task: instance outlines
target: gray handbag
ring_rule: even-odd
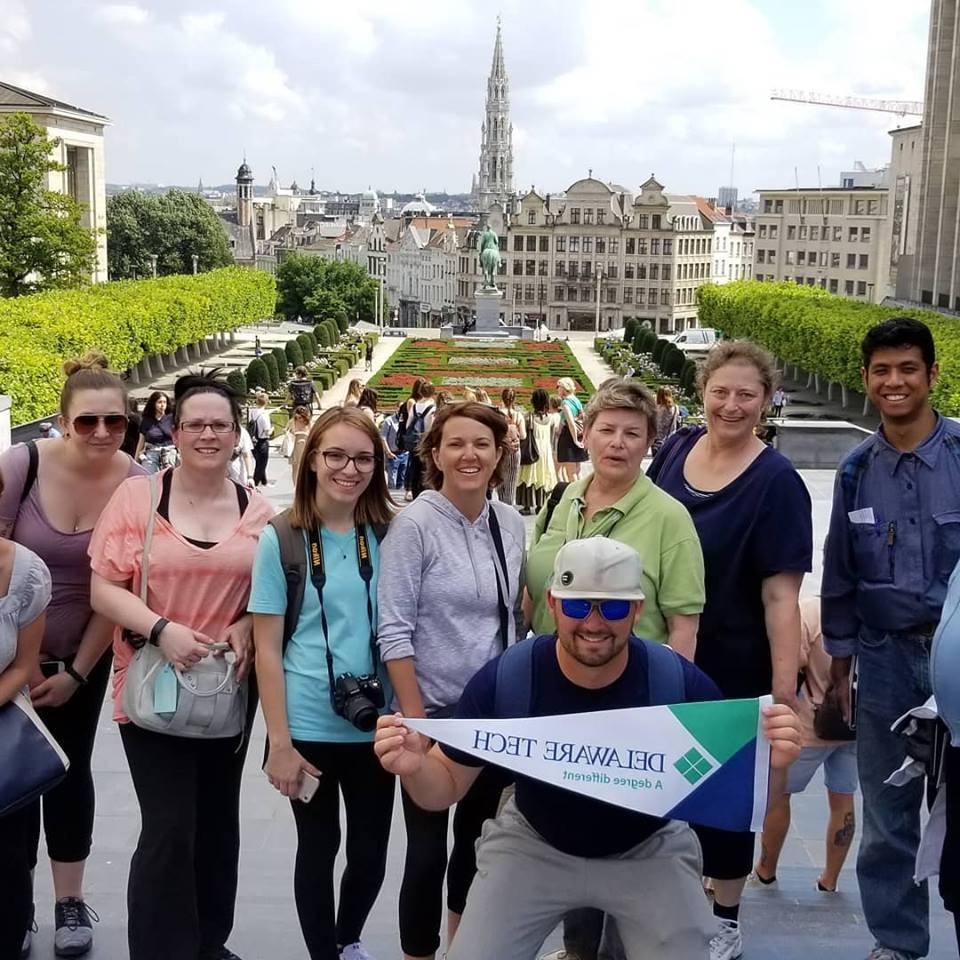
[[[235,655],[227,644],[213,644],[209,655],[192,668],[183,672],[173,669],[158,646],[143,641],[129,664],[124,684],[122,702],[124,712],[137,727],[158,733],[187,738],[228,738],[240,735],[245,725],[247,702],[247,683],[236,680]],[[146,605],[149,561],[155,524],[158,490],[156,475],[150,475],[150,511],[145,534],[141,569],[140,598]],[[157,683],[175,683],[175,704],[169,712],[156,712]]]

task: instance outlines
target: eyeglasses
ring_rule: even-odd
[[[82,436],[88,436],[94,432],[101,423],[110,434],[119,434],[125,432],[128,423],[127,416],[123,414],[109,414],[105,415],[81,414],[73,418],[72,423],[73,429],[76,434]]]
[[[602,618],[609,622],[621,621],[629,615],[632,601],[619,599],[607,599],[598,601],[587,599],[563,598],[560,602],[562,613],[569,618],[579,620],[584,620],[588,618],[594,609],[598,609]]]
[[[236,421],[228,420],[202,421],[203,420],[185,420],[178,423],[178,428],[181,432],[193,434],[200,434],[208,427],[216,434],[230,434],[236,431]]]
[[[341,451],[333,450],[319,451],[327,468],[334,472],[345,469],[348,463],[353,463],[358,473],[369,473],[373,471],[378,459],[372,454],[359,454],[355,456],[350,456]]]

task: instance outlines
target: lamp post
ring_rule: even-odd
[[[598,337],[600,330],[601,293],[601,282],[604,276],[603,270],[599,263],[596,266],[596,304],[595,327],[595,332]]]
[[[193,274],[197,275],[198,271],[198,267],[199,257],[198,255],[194,253],[191,258],[192,258],[192,262]]]
[[[153,278],[157,278],[157,267],[158,255],[154,253],[149,255],[151,263],[152,274]]]

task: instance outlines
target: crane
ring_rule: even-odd
[[[918,101],[904,101],[840,96],[795,90],[774,89],[771,93],[771,100],[807,103],[853,109],[893,113],[900,116],[913,115],[922,116],[924,111],[923,103]]]

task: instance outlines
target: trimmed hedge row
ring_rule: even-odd
[[[230,330],[272,315],[276,298],[274,277],[262,272],[232,267],[193,276],[182,275],[146,280],[99,284],[77,290],[57,291],[0,301],[0,392],[11,395],[13,422],[17,425],[49,414],[57,408],[62,380],[61,361],[95,348],[102,351],[116,370],[133,368],[145,355],[170,353],[215,333]]]
[[[860,344],[867,330],[875,324],[894,316],[911,316],[929,325],[935,340],[942,374],[932,393],[932,403],[945,415],[960,416],[960,326],[956,320],[933,312],[867,304],[827,293],[817,288],[782,282],[737,281],[723,286],[703,285],[698,294],[700,324],[720,329],[728,336],[751,339],[767,348],[784,361],[855,390],[862,390]]]

